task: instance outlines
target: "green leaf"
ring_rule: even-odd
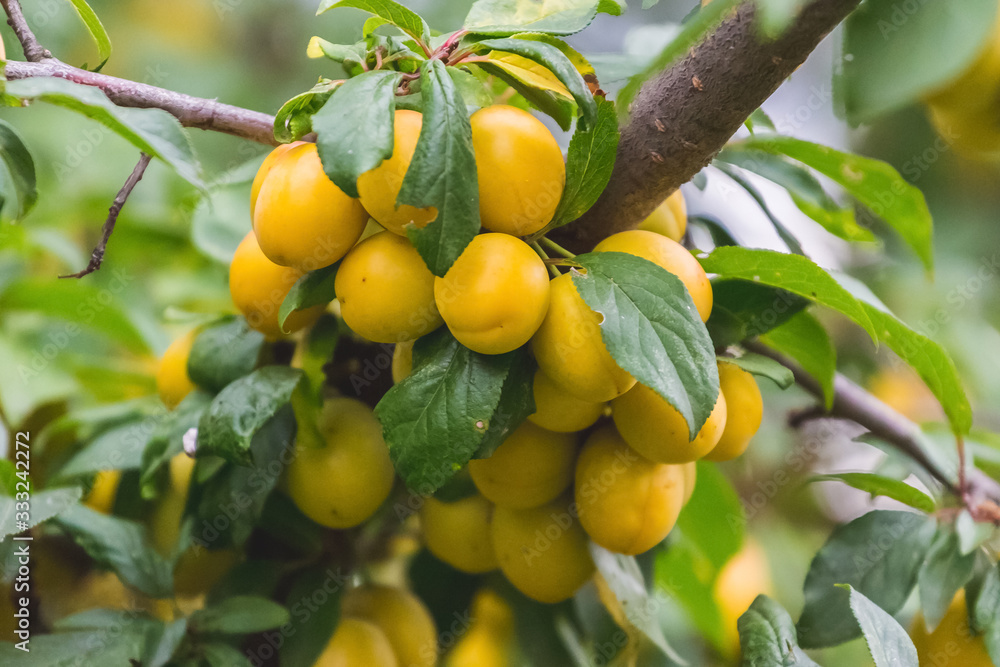
[[[123,582],[152,597],[162,598],[170,596],[172,591],[172,566],[153,547],[148,537],[146,527],[136,522],[102,514],[81,505],[77,505],[57,516],[55,520],[57,525],[70,536],[100,565],[114,570]]]
[[[200,175],[201,168],[196,158],[188,136],[180,124],[172,115],[160,109],[140,109],[119,107],[112,103],[102,91],[95,87],[79,84],[59,78],[34,77],[26,79],[6,82],[5,94],[27,101],[40,101],[64,107],[101,123],[124,138],[142,151],[167,163],[183,178],[203,191],[205,187]]]
[[[170,642],[176,631],[174,625],[170,627],[135,611],[90,610],[57,621],[54,633],[33,633],[30,640],[30,653],[17,649],[9,642],[0,642],[0,663],[28,667],[75,667],[81,665],[129,665],[131,660],[141,660],[142,667],[160,667],[158,648]]]
[[[787,611],[776,602],[765,595],[759,595],[747,611],[740,616],[737,622],[743,659],[742,666],[747,667],[781,666],[786,667],[820,667],[799,648],[795,627]]]
[[[681,512],[677,524],[687,542],[711,564],[712,569],[717,572],[739,551],[743,543],[746,520],[742,501],[728,478],[722,473],[717,465],[702,461],[697,464],[695,491]]]
[[[422,208],[433,206],[437,209],[438,216],[423,228],[409,227],[406,232],[429,268],[436,276],[443,276],[480,229],[478,184],[470,121],[465,103],[443,63],[435,58],[421,65],[421,92],[423,99],[423,124],[414,154],[396,202]]]
[[[244,318],[229,316],[203,329],[197,334],[188,359],[187,366],[188,375],[194,383],[213,392],[220,391],[232,382],[252,372],[257,365],[265,340],[262,334],[250,328]]]
[[[195,389],[173,410],[166,413],[156,425],[143,450],[140,472],[140,493],[143,498],[148,500],[156,497],[158,489],[157,482],[159,471],[169,464],[170,459],[183,450],[183,437],[191,428],[196,428],[201,417],[211,403],[213,397],[205,391]]]
[[[869,0],[850,15],[845,23],[841,62],[834,88],[838,104],[852,125],[866,123],[883,114],[916,101],[958,77],[973,63],[993,37],[997,4],[992,0],[969,0],[960,4],[939,2],[921,4],[918,11],[904,11],[895,0]]]
[[[569,35],[581,31],[591,23],[599,11],[618,16],[622,10],[620,2],[605,0],[530,0],[479,0],[472,5],[463,27],[473,33],[482,35],[505,36],[527,31],[558,35]]]
[[[716,168],[726,175],[738,185],[745,190],[750,197],[754,200],[771,223],[777,233],[790,252],[800,255],[806,255],[796,237],[771,210],[766,200],[759,190],[737,170],[725,164],[717,163]]]
[[[298,140],[312,131],[312,116],[323,107],[343,81],[332,81],[328,79],[321,79],[313,88],[290,99],[282,105],[275,116],[274,125],[274,136],[279,142],[288,143]]]
[[[836,373],[836,351],[827,332],[817,319],[807,312],[802,311],[793,316],[785,322],[766,333],[760,339],[764,344],[796,361],[802,368],[816,380],[822,390],[825,409],[831,410],[834,398],[834,380]]]
[[[4,219],[21,220],[34,206],[37,200],[36,174],[33,158],[20,135],[7,121],[0,120],[0,156],[6,167],[9,178],[0,178],[2,189],[0,193],[0,210]],[[11,195],[13,195],[13,211],[9,216],[6,212]]]
[[[603,252],[580,255],[575,259],[587,272],[572,271],[573,283],[584,302],[603,317],[601,328],[602,339],[615,361],[641,383],[654,390],[683,416],[693,439],[707,419],[719,397],[719,381],[712,342],[688,292],[678,277],[645,259],[619,252]]]
[[[250,446],[255,434],[283,407],[289,403],[293,391],[302,379],[302,371],[284,366],[267,366],[233,382],[219,393],[199,421],[197,444],[199,455],[215,455],[242,465],[254,464]]]
[[[828,194],[815,176],[806,168],[784,157],[759,150],[742,148],[739,144],[734,144],[722,151],[716,159],[755,173],[786,189],[797,207],[831,233],[850,242],[875,242],[872,231],[858,224],[852,207],[841,206]]]
[[[476,65],[486,72],[498,78],[510,86],[525,99],[528,103],[555,120],[562,130],[567,131],[572,127],[573,120],[576,115],[576,104],[569,98],[550,90],[537,87],[537,81],[533,82],[526,72],[498,59],[492,59],[484,61],[476,61]]]
[[[727,650],[728,646],[724,635],[722,614],[714,594],[714,588],[718,572],[703,551],[676,528],[670,534],[668,547],[656,553],[655,570],[656,585],[663,590],[681,606],[685,616],[707,642],[720,652]]]
[[[375,15],[398,27],[416,40],[426,42],[430,40],[430,30],[426,22],[417,14],[405,7],[391,0],[321,0],[317,15],[334,8],[345,7],[357,8]]]
[[[932,513],[936,508],[936,504],[933,499],[921,491],[903,481],[882,476],[874,473],[858,472],[848,472],[819,475],[812,477],[811,482],[837,481],[875,496],[883,496],[897,501],[926,513]]]
[[[542,234],[573,221],[580,217],[595,204],[610,180],[615,162],[620,136],[614,102],[597,99],[597,119],[595,125],[588,129],[577,127],[570,142],[567,156],[566,173],[566,184],[562,197],[551,222],[542,230]]]
[[[312,126],[317,135],[317,148],[326,174],[344,193],[353,198],[358,198],[357,180],[360,175],[376,167],[392,155],[394,146],[395,95],[402,73],[382,70],[367,72],[347,80],[312,118]]]
[[[530,365],[526,348],[500,355],[487,355],[476,353],[461,345],[445,328],[418,339],[414,347],[414,370],[408,377],[387,392],[375,409],[396,470],[410,488],[421,493],[432,493],[442,486],[475,455],[487,455],[483,448],[494,448],[534,410],[533,400],[529,403],[522,395],[531,395],[531,373],[518,368]]]
[[[310,40],[307,49],[307,56],[311,58],[325,57],[348,66],[360,66],[366,62],[367,56],[367,44],[363,41],[350,45],[336,44],[314,35]],[[368,20],[381,20],[380,25],[387,23],[378,17],[372,17]]]
[[[220,642],[209,642],[200,644],[199,648],[201,652],[203,659],[208,663],[208,667],[252,667],[253,665],[244,653],[240,650],[228,644]]]
[[[897,613],[902,607],[916,583],[918,570],[935,535],[935,522],[928,517],[910,512],[875,510],[847,524],[838,526],[813,560],[804,585],[805,605],[797,626],[802,647],[817,648],[839,644],[859,636],[861,630],[851,612],[848,597],[836,584],[850,584],[888,612]]]
[[[991,559],[981,559],[985,566],[980,568],[985,570],[970,582],[966,589],[969,614],[969,624],[973,630],[981,634],[988,653],[995,664],[1000,656],[1000,566]]]
[[[719,357],[718,360],[733,364],[754,375],[766,378],[772,381],[782,389],[786,389],[794,384],[794,376],[791,370],[780,363],[768,357],[752,353],[746,353],[739,357]]]
[[[485,40],[478,44],[488,49],[515,54],[538,63],[552,72],[571,94],[581,110],[581,125],[584,130],[595,126],[597,119],[597,104],[593,95],[576,67],[560,49],[545,42],[530,40],[509,38]]]
[[[448,67],[447,71],[470,111],[476,110],[490,106],[494,103],[494,97],[484,85],[482,79],[467,71],[458,67]]]
[[[97,15],[85,0],[69,0],[83,21],[94,40],[98,49],[99,64],[92,71],[100,71],[111,55],[112,47],[109,35]]]
[[[741,280],[717,279],[713,281],[713,306],[711,315],[706,325],[716,347],[723,348],[764,334],[780,326],[809,305],[808,300],[790,292],[753,282]]]
[[[82,490],[78,487],[71,487],[35,492],[32,488],[29,517],[17,516],[18,512],[23,511],[23,507],[18,509],[14,497],[4,495],[0,497],[0,539],[20,533],[30,528],[45,522],[65,512],[76,505],[82,496]],[[24,489],[14,489],[19,492]]]
[[[823,269],[805,257],[766,250],[735,247],[719,247],[708,256],[699,258],[705,272],[717,274],[723,278],[735,278],[782,289],[826,306],[847,316],[868,332],[874,342],[879,340],[876,331],[863,305]]]
[[[817,144],[785,136],[768,134],[753,136],[740,142],[739,146],[787,156],[804,164],[833,180],[892,227],[915,252],[929,272],[933,267],[933,222],[923,194],[919,189],[907,182],[895,168],[882,161],[842,152]]]
[[[627,618],[662,654],[675,662],[684,663],[682,659],[669,644],[663,632],[658,615],[650,612],[657,604],[650,596],[641,571],[634,557],[613,553],[591,542],[590,550],[595,566],[622,607]]]
[[[283,606],[265,598],[253,596],[233,596],[194,612],[190,618],[191,627],[198,632],[241,635],[259,632],[284,625],[290,621],[289,611]]]
[[[279,326],[283,327],[285,322],[292,312],[330,303],[336,296],[334,287],[336,275],[340,263],[339,261],[329,266],[306,273],[291,288],[280,306],[278,316]]]
[[[850,607],[864,635],[865,640],[876,667],[918,667],[918,657],[915,647],[904,629],[893,617],[878,605],[846,583],[840,587],[849,592]]]
[[[927,632],[932,632],[942,620],[956,594],[973,576],[976,559],[976,553],[961,554],[958,535],[950,528],[942,527],[938,531],[918,574],[918,583],[921,607]]]
[[[136,469],[140,467],[145,446],[149,437],[149,430],[152,425],[157,423],[153,417],[146,420],[135,421],[113,427],[101,433],[58,469],[56,479],[67,479],[73,477],[92,474],[99,471]]]
[[[701,9],[683,24],[680,31],[642,72],[630,78],[628,82],[619,92],[616,98],[618,113],[626,117],[638,91],[646,81],[667,69],[674,61],[686,55],[693,48],[704,40],[731,12],[743,0],[715,0]]]
[[[281,477],[279,473],[285,469],[294,454],[293,446],[296,433],[296,424],[293,411],[290,406],[285,406],[256,433],[251,442],[247,453],[253,464],[248,466],[229,462],[218,466],[219,459],[198,459],[194,475],[197,484],[193,483],[187,507],[193,508],[194,519],[191,538],[193,543],[203,547],[222,548],[229,546],[240,547],[245,543],[259,521],[268,497]]]
[[[972,410],[954,363],[944,349],[932,340],[913,330],[894,316],[873,305],[865,303],[865,308],[879,335],[879,340],[883,342],[918,373],[941,404],[954,431],[958,433],[966,433],[972,426]]]
[[[295,618],[296,633],[288,637],[280,649],[281,664],[290,667],[313,667],[324,650],[335,630],[340,618],[341,597],[349,582],[349,577],[338,570],[321,567],[314,567],[299,573],[290,588],[285,603]]]
[[[186,636],[188,628],[188,618],[181,618],[162,626],[162,632],[155,642],[151,641],[141,664],[145,667],[163,667],[168,664],[181,645]]]

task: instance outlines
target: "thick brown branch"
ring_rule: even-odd
[[[95,248],[90,261],[84,269],[77,273],[60,276],[60,278],[81,278],[99,269],[102,263],[108,243],[115,227],[116,222],[123,207],[132,191],[143,176],[151,160],[151,156],[141,152],[139,161],[115,198],[109,210],[109,214],[102,228],[102,237]]]
[[[8,17],[8,22],[22,46],[23,51],[28,61],[38,62],[52,57],[52,54],[41,45],[26,21],[18,0],[0,0],[2,6]]]
[[[587,251],[607,235],[632,228],[677,188],[688,181],[710,161],[748,118],[814,50],[820,41],[858,5],[861,0],[813,0],[781,37],[774,41],[763,41],[753,21],[755,2],[748,0],[720,25],[716,31],[675,64],[643,86],[631,107],[630,122],[623,128],[615,169],[610,183],[595,206],[578,221],[560,230],[559,237],[577,251]]]
[[[273,132],[274,118],[270,115],[221,103],[215,100],[200,98],[145,84],[80,69],[53,59],[47,59],[41,62],[8,61],[5,68],[7,79],[13,80],[37,77],[56,77],[99,88],[117,105],[126,107],[149,108],[160,108],[175,116],[183,126],[229,134],[268,145],[277,145]]]
[[[826,416],[850,420],[867,429],[871,433],[911,458],[944,486],[950,493],[970,504],[973,510],[986,501],[1000,501],[1000,484],[978,470],[972,470],[967,480],[968,491],[962,494],[956,481],[938,466],[926,452],[919,427],[849,379],[838,373],[834,385],[835,396],[833,406]],[[782,355],[767,347],[759,344],[749,344],[748,348],[778,361],[793,372],[797,384],[821,400],[823,393],[817,381],[799,366]]]

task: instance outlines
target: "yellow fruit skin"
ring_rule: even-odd
[[[686,203],[681,191],[677,190],[672,194],[661,204],[639,225],[638,229],[657,233],[679,243],[686,233],[687,223],[687,216]]]
[[[278,265],[292,267],[306,272],[329,266],[344,256],[358,240],[369,218],[360,202],[345,195],[324,173],[315,144],[307,143],[288,150],[277,158],[260,188],[254,213],[253,226],[260,247],[265,256]]]
[[[358,177],[357,185],[361,204],[373,218],[389,231],[402,236],[406,236],[406,226],[412,224],[422,228],[436,217],[437,211],[433,208],[421,209],[407,205],[396,207],[396,201],[404,178],[413,156],[422,126],[422,114],[411,110],[396,110],[394,120],[394,145],[393,154],[374,169]]]
[[[759,388],[753,375],[733,364],[723,362],[718,364],[721,392],[725,399],[727,414],[725,425],[717,445],[703,457],[708,461],[719,462],[731,460],[743,454],[759,428],[763,418],[763,403]]]
[[[584,401],[567,392],[555,383],[540,370],[535,373],[533,384],[533,393],[537,411],[528,417],[531,422],[548,430],[556,432],[574,432],[583,430],[594,424],[604,411],[606,403]]]
[[[477,167],[481,222],[486,229],[516,236],[524,236],[540,230],[552,219],[565,185],[565,165],[559,145],[543,123],[527,112],[511,106],[496,105],[479,110],[471,116],[472,135]]]
[[[510,607],[499,595],[488,589],[481,589],[474,597],[472,607],[472,621],[468,631],[458,641],[446,657],[445,667],[508,667],[513,664],[511,647],[514,639],[513,613]]]
[[[568,487],[572,479],[577,449],[574,435],[548,431],[529,422],[525,422],[513,432],[506,439],[489,458],[469,461],[469,471],[476,486],[485,498],[498,505],[520,509],[540,506],[553,500]]]
[[[498,567],[492,544],[489,525],[493,507],[490,502],[477,493],[457,501],[446,503],[431,497],[426,499],[420,513],[425,543],[429,551],[439,559],[459,570],[468,573],[482,573],[494,570]]]
[[[685,488],[684,472],[680,466],[654,463],[638,454],[627,445],[614,428],[606,427],[595,432],[588,438],[577,463],[575,478],[575,497],[581,525],[594,542],[613,552],[629,555],[638,555],[659,544],[675,525],[684,502]]]
[[[285,332],[280,328],[278,318],[279,309],[289,291],[304,273],[296,269],[277,265],[264,256],[252,231],[243,240],[238,247],[230,266],[229,279],[230,294],[236,307],[246,318],[250,326],[273,340],[311,325],[320,317],[324,310],[324,306],[317,306],[307,309],[293,312],[285,322]]]
[[[683,500],[684,506],[689,502],[695,490],[697,477],[697,466],[696,462],[690,462],[685,464],[680,464],[681,469],[684,477],[684,487],[685,491]]]
[[[391,369],[393,382],[398,384],[410,374],[412,370],[412,358],[414,341],[404,341],[396,344],[394,348]]]
[[[288,468],[288,491],[294,502],[311,519],[329,528],[342,529],[357,526],[370,517],[387,498],[393,485],[394,473],[380,425],[369,408],[359,401],[345,397],[326,401],[318,429],[327,442],[321,447],[298,447],[295,458]]]
[[[212,589],[232,568],[239,560],[238,554],[230,549],[221,549],[211,550],[194,545],[180,556],[174,571],[174,590],[177,595],[186,596],[193,596],[205,593]]]
[[[438,656],[438,643],[436,627],[429,611],[420,599],[404,589],[378,585],[366,585],[347,592],[343,601],[342,612],[345,616],[366,621],[373,624],[384,633],[400,665],[407,667],[435,667]]]
[[[85,505],[98,512],[111,515],[121,475],[121,470],[110,470],[108,471],[99,471],[96,475],[92,486],[84,501]]]
[[[434,300],[434,277],[417,251],[406,238],[387,232],[381,232],[361,242],[348,253],[338,269],[335,281],[335,290],[345,323],[356,333],[372,342],[391,343],[413,340],[435,329],[443,323]]]
[[[603,342],[599,324],[600,316],[589,308],[577,292],[570,274],[564,274],[550,282],[551,298],[548,313],[532,340],[533,351],[540,368],[550,380],[575,397],[588,402],[605,402],[627,392],[637,381],[616,364]]]
[[[351,618],[342,618],[331,640],[313,667],[399,667],[399,662],[385,633],[374,624],[367,621]]]
[[[712,288],[704,270],[692,254],[678,243],[665,236],[649,231],[638,229],[615,234],[600,242],[595,248],[595,252],[621,252],[639,256],[656,264],[677,276],[684,284],[692,298],[702,321],[707,321],[711,313],[713,302]]]
[[[570,512],[568,502],[563,498],[552,503],[526,510],[497,507],[494,512],[492,527],[493,543],[501,569],[509,581],[525,595],[543,603],[556,603],[571,597],[593,574],[595,568],[588,549],[588,539],[578,520]]]
[[[192,330],[175,340],[169,345],[159,363],[156,376],[156,382],[158,393],[165,406],[169,409],[175,408],[197,386],[189,379],[187,368],[187,362],[197,334],[197,330]]]
[[[917,650],[920,665],[939,667],[992,667],[994,663],[990,660],[982,635],[974,636],[969,626],[967,608],[964,590],[960,590],[951,603],[945,615],[933,632],[928,634],[922,614],[917,614],[910,631],[910,635]]]
[[[749,537],[741,550],[729,560],[720,572],[715,584],[713,594],[721,614],[726,647],[731,655],[739,655],[740,646],[737,622],[740,617],[760,594],[773,595],[770,570],[766,554],[757,542]]]
[[[727,408],[725,397],[721,394],[708,419],[693,441],[689,441],[689,428],[682,416],[653,390],[638,383],[632,390],[612,402],[612,414],[615,424],[625,441],[635,450],[652,461],[677,464],[686,463],[702,458],[715,447],[721,436],[727,420]]]
[[[549,306],[549,277],[543,261],[525,242],[506,234],[488,233],[477,235],[444,276],[435,279],[434,292],[438,310],[456,339],[470,349],[485,354],[502,354],[518,348],[528,342],[541,325]]]
[[[267,176],[271,171],[278,159],[290,150],[305,143],[300,141],[280,145],[273,150],[267,155],[258,170],[251,187],[251,221],[253,219],[260,190]]]

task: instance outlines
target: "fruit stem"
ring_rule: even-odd
[[[529,244],[536,252],[540,256],[553,278],[558,278],[561,274],[555,266],[555,263],[562,260],[555,259],[551,259],[537,241],[529,241]]]
[[[547,237],[544,236],[539,239],[540,242],[545,244],[548,248],[554,251],[558,254],[568,259],[575,259],[576,255],[561,246]]]

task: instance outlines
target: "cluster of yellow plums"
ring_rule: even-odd
[[[311,325],[327,305],[293,312],[281,328],[277,311],[291,288],[305,273],[340,261],[335,280],[336,303],[329,305],[358,336],[377,343],[395,343],[392,376],[399,383],[411,372],[413,342],[444,324],[460,343],[481,354],[503,354],[529,343],[539,367],[532,383],[536,410],[489,458],[473,460],[459,475],[470,475],[476,491],[452,502],[426,497],[419,512],[424,542],[433,555],[464,573],[485,573],[499,568],[515,587],[536,600],[551,603],[571,597],[594,573],[589,541],[621,554],[641,554],[666,538],[695,487],[695,460],[729,460],[743,453],[762,420],[762,399],[754,378],[731,362],[718,363],[722,391],[708,420],[693,440],[679,412],[617,365],[602,341],[599,316],[583,302],[568,272],[552,278],[540,252],[521,238],[539,231],[551,220],[565,184],[565,163],[556,140],[536,118],[517,108],[494,105],[471,116],[483,230],[441,278],[433,275],[405,234],[409,225],[425,226],[437,212],[394,205],[419,137],[422,116],[414,111],[396,111],[394,154],[358,180],[359,199],[348,197],[326,177],[315,144],[302,142],[280,146],[265,159],[252,186],[253,230],[240,242],[229,271],[233,301],[252,327],[274,340]],[[381,429],[369,407],[352,398],[328,398],[319,414],[316,443],[300,435],[282,487],[306,516],[328,528],[343,529],[363,524],[387,500],[395,475]],[[700,265],[678,241],[685,234],[686,212],[682,195],[673,194],[638,229],[613,235],[598,245],[594,252],[622,252],[644,257],[676,275],[686,287],[701,319],[706,321],[712,309],[712,287]],[[176,340],[163,358],[157,380],[161,398],[171,408],[195,387],[187,373],[187,359],[195,337],[193,332]],[[376,633],[359,618],[342,624],[328,651],[348,645],[388,655]],[[373,659],[364,664],[394,664]]]

